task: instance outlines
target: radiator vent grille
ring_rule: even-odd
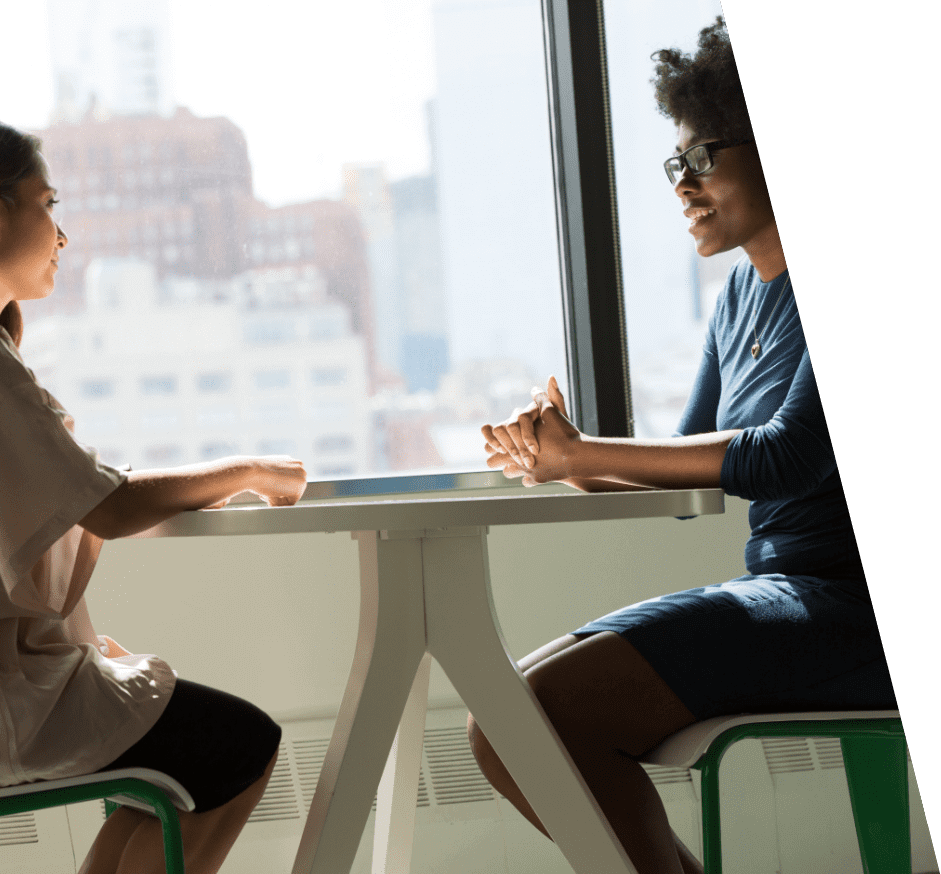
[[[425,752],[436,802],[441,805],[495,800],[494,790],[480,771],[469,745],[466,728],[461,726],[427,730],[424,739]]]
[[[761,742],[769,770],[772,775],[784,773],[792,773],[813,771],[816,767],[807,738],[762,738]]]
[[[282,742],[279,747],[279,757],[264,795],[249,818],[248,822],[259,822],[298,819],[300,815],[295,779],[292,773],[292,765],[286,744]]]
[[[814,746],[821,769],[840,769],[844,767],[840,738],[814,738]]]
[[[692,782],[690,770],[686,768],[669,767],[647,764],[642,763],[642,766],[654,785],[680,784]]]
[[[295,761],[305,814],[309,809],[329,744],[329,738],[298,738],[293,741],[291,746],[292,756]]]
[[[18,814],[13,814],[0,818],[0,846],[8,846],[38,843],[39,839],[34,812],[29,811]]]

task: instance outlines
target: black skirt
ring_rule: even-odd
[[[222,806],[260,779],[277,750],[281,736],[281,728],[259,708],[240,698],[194,682],[177,679],[170,699],[164,711],[148,733],[119,757],[101,770],[142,767],[158,770],[174,778],[188,790],[195,802],[195,812],[203,812]]]

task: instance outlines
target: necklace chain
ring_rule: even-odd
[[[757,328],[757,312],[753,307],[753,316],[755,323],[753,330],[755,338],[755,342],[751,349],[751,353],[754,359],[758,358],[762,351],[760,342],[760,338],[767,329],[773,315],[781,301],[790,283],[790,276],[788,276],[780,294],[759,335]]]

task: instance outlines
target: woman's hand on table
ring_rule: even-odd
[[[253,486],[244,489],[264,499],[269,506],[287,506],[295,504],[303,495],[306,485],[306,473],[301,462],[288,456],[264,456],[248,458],[252,468]],[[209,510],[221,509],[229,504],[234,495],[202,508]]]
[[[306,473],[301,461],[283,455],[264,456],[232,456],[209,462],[162,469],[128,471],[126,479],[83,518],[79,524],[93,534],[107,540],[130,536],[149,529],[182,512],[223,507],[237,494],[249,492],[259,496],[270,506],[287,506],[295,504],[303,495],[306,488]]]
[[[506,454],[521,468],[530,468],[534,462],[534,457],[539,451],[539,443],[535,435],[534,424],[539,415],[539,407],[535,400],[525,408],[517,408],[510,417],[503,422],[493,426],[488,424],[482,427],[481,431],[486,441],[485,447],[488,454]],[[566,415],[564,399],[554,377],[550,377],[547,392],[551,401]],[[541,389],[533,388],[532,393],[534,398]]]
[[[303,496],[307,483],[306,472],[301,461],[288,456],[278,455],[253,458],[254,466],[253,484],[248,490],[264,499],[269,506],[293,506]]]
[[[507,420],[496,425],[484,425],[481,430],[486,442],[485,448],[489,456],[505,456],[520,468],[532,467],[533,457],[539,450],[538,442],[535,437],[533,421],[540,415],[538,405],[533,402],[525,408],[517,408]]]
[[[503,468],[504,475],[511,478],[522,477],[524,485],[530,486],[540,483],[563,480],[570,476],[568,461],[581,435],[568,419],[565,402],[554,376],[550,378],[546,390],[536,388],[532,390],[533,401],[527,408],[515,410],[512,417],[496,426],[484,426],[482,432],[487,442],[486,447],[489,457],[487,463],[490,468]]]

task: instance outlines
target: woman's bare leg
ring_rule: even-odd
[[[162,874],[165,870],[162,830],[158,819],[123,806],[106,820],[78,874]],[[214,810],[201,813],[179,812],[187,874],[216,874],[254,808],[261,799],[277,760],[277,752],[261,778],[229,802]]]
[[[635,648],[611,631],[589,636],[568,635],[550,643],[523,659],[519,665],[618,837],[640,874],[701,874],[702,869],[693,855],[677,840],[670,827],[659,795],[639,763],[633,759],[696,719]],[[467,724],[471,746],[484,775],[537,829],[549,835],[471,716]]]

